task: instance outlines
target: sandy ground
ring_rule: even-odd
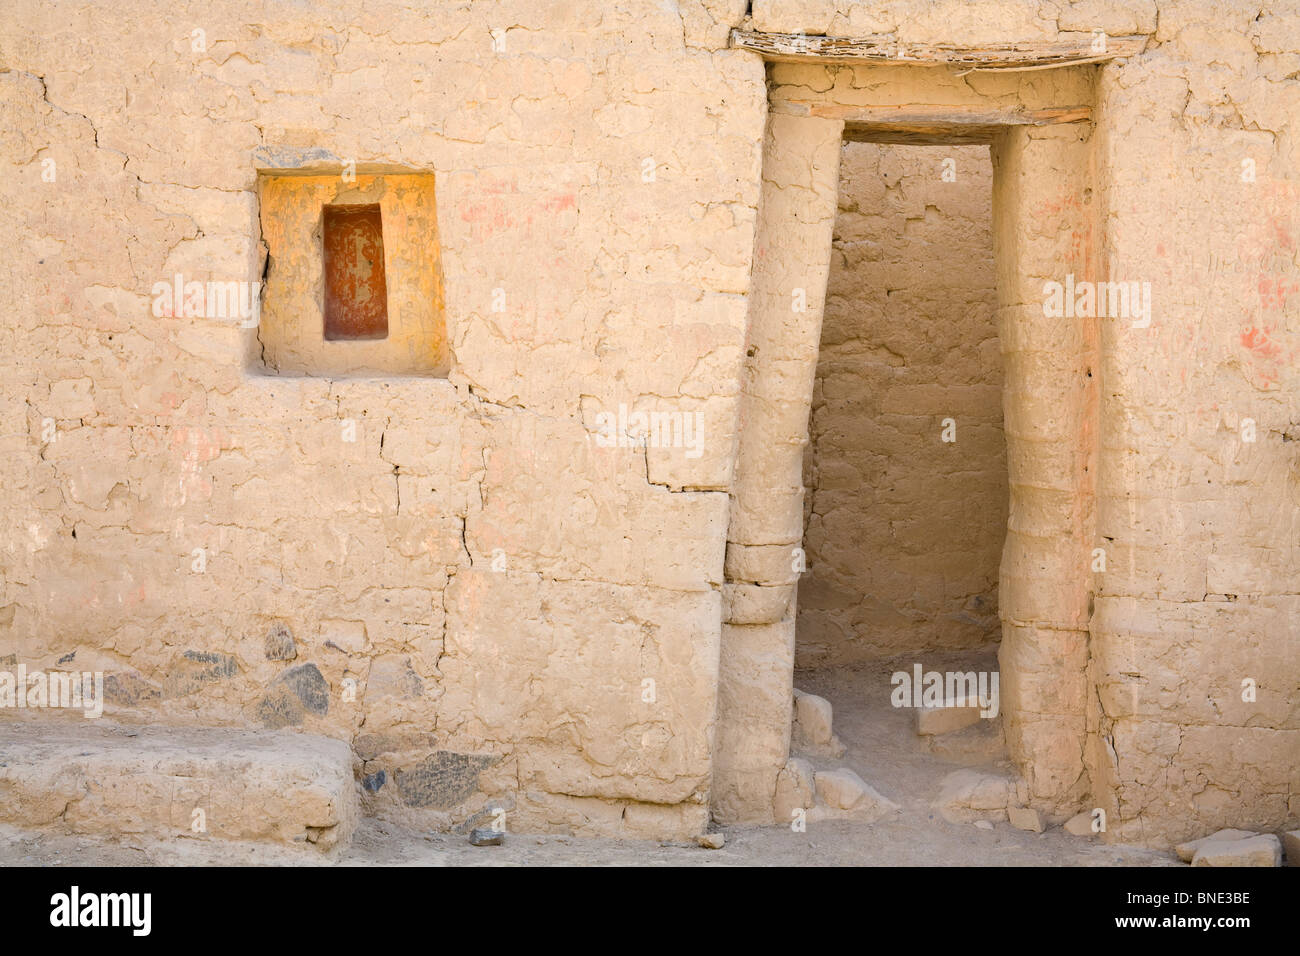
[[[1104,845],[1093,838],[1074,837],[1055,827],[1037,835],[998,822],[991,831],[946,821],[930,806],[945,775],[965,765],[1006,770],[995,755],[949,759],[928,753],[913,731],[914,713],[889,705],[889,674],[896,669],[910,669],[911,659],[856,671],[799,672],[796,687],[828,698],[835,707],[835,731],[849,749],[841,760],[816,760],[819,769],[846,765],[902,808],[900,813],[877,823],[827,822],[811,824],[803,834],[786,827],[725,827],[726,846],[717,850],[677,844],[508,833],[503,847],[472,847],[464,835],[419,832],[376,820],[363,821],[350,847],[328,859],[315,852],[182,839],[117,843],[82,837],[0,828],[0,865],[336,865],[525,865],[776,866],[858,865],[1009,866],[1182,866],[1173,854],[1134,847]],[[920,660],[927,669],[982,669],[995,666],[990,658],[928,655]]]

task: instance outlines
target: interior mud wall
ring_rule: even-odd
[[[987,145],[913,146],[848,141],[843,145],[833,251],[804,469],[806,571],[799,583],[796,667],[836,665],[933,648],[979,649],[998,642],[997,583],[1008,508],[1006,450],[1002,427],[1002,364],[997,335],[992,226],[992,165]]]

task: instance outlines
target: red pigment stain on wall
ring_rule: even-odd
[[[1265,387],[1276,384],[1280,377],[1282,365],[1281,356],[1284,348],[1272,338],[1273,326],[1257,327],[1253,326],[1241,333],[1240,342],[1247,352],[1250,367],[1256,379],[1256,384]]]
[[[567,193],[547,198],[541,203],[541,207],[544,211],[554,213],[568,209],[575,208],[576,204],[576,199],[575,195],[571,193]]]
[[[1281,353],[1281,347],[1271,341],[1269,335],[1270,329],[1261,330],[1256,327],[1252,327],[1242,334],[1241,339],[1242,345],[1257,355],[1264,358],[1274,358]]]
[[[1036,218],[1057,217],[1067,210],[1076,210],[1082,207],[1081,200],[1077,194],[1069,193],[1056,200],[1044,200],[1034,205],[1034,214]]]
[[[458,209],[461,220],[473,226],[472,235],[477,239],[484,239],[498,233],[523,227],[526,235],[532,233],[532,227],[539,217],[550,227],[555,215],[570,209],[576,210],[576,194],[571,192],[548,195],[529,201],[521,196],[517,183],[506,180],[492,180],[481,183],[483,198],[462,203]]]
[[[465,203],[460,208],[461,220],[477,227],[472,230],[473,236],[479,240],[511,228],[515,225],[515,220],[509,213],[505,202],[499,199],[493,198],[487,200]]]
[[[1282,279],[1268,276],[1261,273],[1257,280],[1257,290],[1259,295],[1261,308],[1270,311],[1282,311],[1286,306],[1286,295],[1300,291],[1300,283],[1294,282],[1289,283]]]

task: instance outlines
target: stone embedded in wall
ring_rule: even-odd
[[[127,707],[131,707],[159,700],[162,696],[162,690],[135,672],[109,673],[104,678],[104,697],[107,702]]]
[[[428,751],[437,748],[437,735],[422,732],[410,733],[386,732],[384,733],[362,733],[357,735],[353,741],[353,748],[362,761],[369,762],[387,754],[394,754],[412,751]]]
[[[185,650],[180,661],[175,662],[162,681],[162,695],[168,698],[182,697],[196,692],[211,684],[229,679],[238,672],[238,664],[233,656],[218,652]]]
[[[282,672],[272,683],[257,704],[256,711],[259,720],[270,729],[301,725],[308,714],[324,716],[328,713],[330,688],[316,664],[307,662]]]
[[[277,622],[268,631],[265,642],[265,658],[270,661],[287,661],[295,659],[297,655],[296,645],[289,627],[282,622]]]
[[[493,756],[477,754],[465,754],[449,751],[437,751],[412,768],[397,768],[393,780],[406,806],[442,810],[451,809],[462,803],[477,791],[480,773],[499,759]]]

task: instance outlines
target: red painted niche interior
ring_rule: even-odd
[[[325,285],[324,298],[324,339],[329,340],[386,339],[388,332],[387,296],[381,211],[379,204],[345,204],[323,206],[323,242]]]

